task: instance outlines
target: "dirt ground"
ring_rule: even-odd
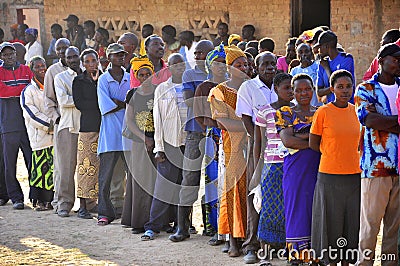
[[[243,256],[236,258],[231,258],[220,252],[221,246],[215,247],[207,245],[209,238],[199,234],[191,236],[190,240],[179,243],[173,243],[168,240],[168,234],[163,231],[157,239],[150,241],[140,241],[140,235],[133,235],[129,228],[123,228],[118,220],[107,226],[102,227],[96,225],[96,220],[85,220],[77,218],[75,213],[67,218],[60,218],[51,211],[37,212],[32,209],[27,199],[28,193],[27,173],[21,158],[19,158],[18,177],[24,189],[26,206],[24,210],[13,210],[10,201],[6,206],[0,207],[0,265],[132,265],[244,265]],[[194,216],[194,224],[200,233],[203,229],[201,223],[201,210],[199,204],[196,204]],[[272,265],[288,265],[285,261],[274,260]]]

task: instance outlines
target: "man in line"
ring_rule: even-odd
[[[197,45],[197,42],[193,41],[195,37],[193,32],[191,31],[184,31],[179,34],[179,41],[181,45],[179,52],[185,59],[187,69],[194,68],[196,64],[194,51]]]
[[[92,20],[88,20],[83,23],[83,29],[85,37],[85,48],[90,48],[94,49],[95,45],[95,41],[94,37],[95,33],[95,24]]]
[[[254,171],[253,151],[254,137],[254,126],[257,114],[259,109],[266,104],[272,103],[278,100],[277,94],[275,93],[273,85],[273,79],[276,73],[277,68],[276,66],[277,60],[275,55],[270,52],[263,52],[256,57],[255,60],[256,65],[259,75],[252,79],[244,82],[240,87],[238,91],[238,95],[235,114],[241,118],[248,135],[247,164],[246,172],[247,176],[247,187],[248,187]],[[246,255],[244,258],[245,263],[251,264],[257,262],[257,256],[256,254],[260,246],[257,237],[259,215],[254,208],[253,201],[254,194],[250,194],[247,199],[247,224],[246,241],[244,242],[242,247]]]
[[[55,48],[55,44],[57,41],[59,39],[63,37],[62,34],[62,26],[56,23],[51,26],[51,34],[53,38],[50,43],[47,54],[47,58],[53,60],[52,62],[53,64],[57,63],[59,59],[56,53]]]
[[[57,199],[57,214],[61,217],[68,217],[75,201],[75,184],[74,179],[77,160],[77,153],[78,137],[80,126],[80,111],[75,107],[72,94],[72,84],[75,77],[82,72],[80,65],[79,48],[72,46],[65,51],[65,59],[68,69],[56,75],[54,79],[54,86],[61,117],[58,125],[56,139],[57,146],[55,150],[58,169],[60,177],[56,183]]]
[[[173,53],[175,53],[179,52],[180,44],[180,43],[176,38],[176,28],[171,25],[165,25],[162,29],[162,38],[165,43],[165,49],[164,58],[168,59],[167,58]]]
[[[80,50],[83,50],[85,47],[85,38],[83,28],[82,26],[78,25],[79,19],[76,15],[71,14],[65,19],[63,20],[67,22],[67,27],[66,34],[67,34],[66,38],[70,40],[71,45],[76,47]]]
[[[361,266],[374,264],[376,242],[378,233],[383,219],[383,230],[382,255],[396,254],[395,260],[381,261],[382,265],[398,265],[397,240],[400,219],[399,194],[398,151],[398,135],[400,131],[398,120],[398,112],[396,106],[400,107],[400,101],[395,99],[400,85],[400,67],[399,63],[400,57],[400,47],[392,43],[381,47],[377,56],[380,67],[380,71],[369,80],[360,84],[355,94],[355,103],[359,121],[365,128],[363,139],[361,165],[361,194],[360,217],[359,246],[361,256],[357,264]]]
[[[131,65],[130,60],[135,56],[136,56],[135,52],[139,43],[138,38],[134,33],[128,32],[121,35],[118,40],[117,43],[123,46],[125,51],[127,52],[126,57],[125,55],[124,66],[125,68],[127,73],[130,73]]]
[[[227,23],[221,22],[218,26],[218,35],[213,42],[213,45],[216,46],[220,45],[221,43],[225,46],[228,46],[228,42],[229,36],[228,31],[229,31]]]
[[[4,64],[0,68],[0,131],[3,148],[3,152],[5,172],[5,176],[6,192],[3,186],[4,182],[3,179],[0,183],[2,190],[0,194],[0,206],[5,205],[10,198],[13,204],[13,209],[24,209],[24,196],[20,185],[16,177],[16,172],[17,160],[19,149],[22,150],[28,173],[30,173],[32,152],[27,133],[21,107],[19,103],[22,90],[23,90],[33,77],[32,71],[28,67],[17,62],[15,46],[8,42],[4,42],[0,47],[0,57]]]
[[[178,208],[178,227],[177,232],[169,237],[170,240],[176,242],[182,241],[190,236],[189,232],[190,220],[190,216],[193,204],[197,199],[200,182],[200,174],[203,153],[200,150],[200,142],[205,136],[205,129],[200,126],[195,119],[193,109],[193,98],[197,86],[207,79],[207,73],[205,67],[205,60],[207,55],[214,47],[211,41],[203,40],[196,45],[195,52],[196,66],[192,69],[186,70],[183,75],[182,79],[183,83],[183,96],[188,107],[187,121],[185,126],[185,130],[187,133],[185,144],[185,150],[183,166],[183,175],[182,186],[179,197],[180,199],[180,204]]]
[[[256,40],[256,37],[254,35],[255,31],[255,27],[253,25],[249,24],[244,26],[243,25],[242,32],[242,38],[244,42],[248,42],[254,40]]]
[[[140,48],[139,55],[144,56],[142,55],[146,55],[145,43],[145,39],[150,36],[153,35],[154,29],[154,27],[150,24],[147,24],[143,25],[141,33],[142,34],[142,38],[140,44]]]

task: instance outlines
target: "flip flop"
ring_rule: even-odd
[[[104,226],[109,224],[109,222],[108,218],[104,217],[99,219],[98,220],[97,225],[102,226]]]
[[[142,242],[143,241],[154,240],[154,239],[156,235],[156,233],[155,232],[151,230],[147,230],[141,237]]]

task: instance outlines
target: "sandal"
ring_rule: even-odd
[[[155,232],[151,230],[147,230],[141,237],[142,242],[143,241],[154,240],[154,239],[156,235],[156,233]]]
[[[36,211],[43,211],[47,210],[43,202],[39,202],[35,208],[33,209]]]
[[[108,225],[109,223],[109,221],[107,217],[103,217],[103,218],[98,219],[97,225],[102,226]]]

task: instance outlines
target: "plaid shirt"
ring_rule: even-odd
[[[391,116],[392,115],[388,98],[381,87],[378,82],[378,74],[375,74],[371,79],[360,84],[357,88],[355,95],[355,102],[357,115],[360,122],[363,126],[363,138],[361,144],[362,155],[360,165],[362,172],[361,177],[365,178],[384,177],[398,176],[398,159],[397,155],[398,151],[398,135],[384,131],[382,131],[371,128],[365,127],[365,119],[368,113],[366,106],[371,103],[375,105],[377,113],[387,116]],[[396,78],[396,82],[400,87],[400,80]]]

